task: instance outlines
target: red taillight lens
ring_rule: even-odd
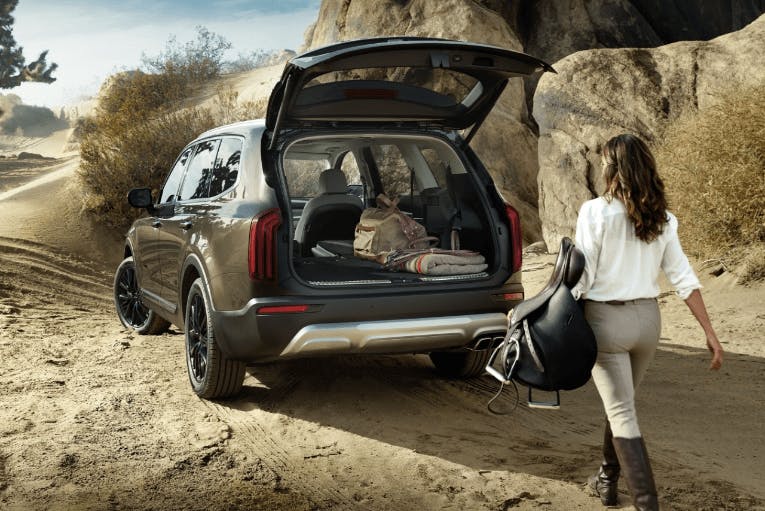
[[[271,306],[264,306],[257,309],[257,314],[273,314],[296,313],[300,313],[305,312],[309,309],[309,305],[305,304],[306,305],[293,305]]]
[[[282,222],[281,213],[277,207],[266,211],[254,217],[251,224],[249,241],[248,260],[249,275],[252,280],[274,279],[276,275],[276,233]]]
[[[522,234],[519,214],[515,208],[508,204],[505,204],[505,208],[510,230],[510,239],[511,245],[510,249],[511,253],[511,269],[514,274],[521,269],[522,261]]]

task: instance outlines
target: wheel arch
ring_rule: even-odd
[[[215,311],[215,308],[210,290],[209,280],[204,266],[198,256],[194,254],[190,254],[186,259],[183,266],[180,282],[180,301],[179,299],[181,318],[185,318],[186,310],[186,304],[189,291],[194,281],[198,278],[202,278],[210,303],[211,308]]]
[[[123,252],[123,259],[133,256],[134,252],[131,241],[127,238],[126,240]]]

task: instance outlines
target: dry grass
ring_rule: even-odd
[[[677,121],[668,128],[660,144],[655,148],[658,164],[667,186],[671,209],[678,216],[681,226],[680,237],[687,251],[703,257],[725,258],[734,265],[743,282],[765,278],[765,88],[734,89],[721,96],[717,104],[696,114]]]
[[[230,88],[219,88],[212,109],[200,108],[182,108],[182,104],[195,93],[199,85],[182,80],[176,73],[150,74],[137,71],[112,77],[108,86],[100,93],[99,106],[95,116],[80,120],[76,129],[80,145],[81,164],[80,177],[86,190],[85,209],[101,221],[116,227],[128,226],[142,212],[127,205],[126,196],[130,189],[144,186],[152,188],[155,198],[174,161],[185,145],[205,131],[219,125],[261,116],[266,107],[263,102],[239,101],[238,93]]]

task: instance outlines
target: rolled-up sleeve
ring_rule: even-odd
[[[576,247],[582,252],[585,258],[585,268],[579,281],[571,291],[575,299],[580,299],[592,286],[596,272],[602,243],[603,227],[604,226],[602,218],[594,218],[592,208],[592,202],[589,201],[584,203],[580,209],[577,221],[575,240]]]
[[[677,295],[684,300],[688,298],[693,291],[702,287],[699,280],[690,264],[688,259],[683,251],[678,237],[677,228],[677,221],[674,216],[670,216],[670,220],[667,226],[668,232],[668,240],[664,252],[662,260],[661,267],[670,282],[675,289]]]

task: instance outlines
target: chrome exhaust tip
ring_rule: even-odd
[[[505,335],[503,332],[501,335],[498,333],[481,336],[477,338],[469,345],[468,344],[468,349],[472,351],[481,351],[492,350],[504,341]]]

